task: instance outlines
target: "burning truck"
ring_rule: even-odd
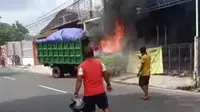
[[[136,15],[136,9],[135,4],[130,6],[129,12],[121,12],[125,10],[122,8],[127,8],[127,4],[126,0],[111,0],[111,4],[108,3],[107,8],[104,8],[104,13],[102,17],[91,19],[93,20],[88,20],[84,22],[84,30],[81,28],[67,28],[61,29],[52,34],[44,39],[37,40],[36,47],[37,45],[38,58],[39,62],[46,66],[52,67],[52,75],[57,78],[60,77],[64,77],[65,74],[68,73],[73,76],[76,75],[76,69],[79,64],[84,60],[84,55],[83,50],[84,46],[87,46],[89,42],[94,50],[94,54],[101,57],[102,54],[105,66],[108,63],[111,68],[114,72],[123,70],[117,70],[126,67],[127,57],[123,58],[117,54],[126,51],[129,46],[135,45],[136,41],[134,40],[137,36],[137,32],[135,27]],[[111,57],[105,58],[105,54],[110,54]],[[87,31],[90,35],[88,37]]]

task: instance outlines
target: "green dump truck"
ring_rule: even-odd
[[[85,37],[80,40],[71,42],[62,42],[40,43],[36,43],[37,51],[37,57],[39,62],[45,66],[50,66],[52,69],[52,75],[57,78],[64,77],[64,73],[65,74],[69,73],[70,75],[75,76],[76,74],[76,69],[79,64],[84,60],[84,57],[83,48],[89,44],[91,39],[91,38],[85,36]],[[87,31],[91,29],[91,24],[89,23],[95,23],[99,21],[100,19],[101,18],[96,18],[84,22],[84,31]]]
[[[45,66],[50,66],[52,69],[52,75],[57,78],[64,77],[64,73],[65,74],[69,73],[71,76],[75,76],[76,74],[76,69],[79,64],[84,60],[84,57],[83,48],[89,44],[89,40],[88,38],[84,38],[84,39],[72,42],[60,42],[42,43],[36,43],[37,51],[37,57],[39,62]]]

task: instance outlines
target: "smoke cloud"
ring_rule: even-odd
[[[114,35],[115,32],[116,22],[117,21],[123,24],[124,26],[125,32],[124,43],[122,43],[124,48],[129,50],[130,49],[134,49],[134,48],[138,49],[138,47],[143,45],[142,42],[144,40],[140,39],[138,41],[138,31],[136,25],[140,20],[148,15],[148,13],[142,14],[143,13],[139,13],[141,9],[146,8],[147,0],[107,0],[104,7],[104,13],[103,18],[90,22],[87,23],[87,29],[89,33],[90,37],[90,40],[94,43],[98,44],[101,39],[103,38],[110,37],[106,35]],[[141,45],[137,43],[141,43],[142,45]]]
[[[139,13],[141,9],[146,7],[146,1],[148,0],[108,0],[106,4],[105,5],[103,21],[104,23],[104,30],[105,34],[109,34],[109,35],[114,33],[115,25],[116,21],[122,22],[122,23],[124,26],[125,30],[124,45],[127,45],[123,47],[135,48],[134,47],[136,41],[137,43],[137,36],[138,38],[137,32],[136,25],[139,20],[145,16]]]
[[[105,33],[103,31],[104,27],[103,29],[102,19],[99,19],[95,20],[91,22],[87,22],[86,25],[87,30],[90,36],[90,41],[98,45],[102,37],[104,37]]]
[[[134,48],[137,49],[143,45],[144,45],[144,41],[143,40],[138,38],[137,30],[136,25],[140,19],[141,19],[146,16],[137,12],[141,12],[138,10],[146,7],[146,1],[148,0],[108,0],[105,4],[103,18],[100,20],[96,20],[92,22],[87,24],[87,30],[89,31],[90,39],[92,42],[97,43],[103,38],[110,37],[106,35],[114,35],[116,26],[116,21],[117,21],[124,25],[125,33],[124,39],[122,44],[124,49],[123,55],[119,55],[115,56],[117,54],[113,53],[108,55],[111,56],[114,61],[115,62],[109,62],[112,66],[113,67],[109,68],[107,64],[107,68],[114,69],[117,71],[126,71],[126,67],[128,62],[128,52],[131,48],[132,51]],[[107,56],[105,55],[102,57],[104,58]]]

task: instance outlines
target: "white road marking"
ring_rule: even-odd
[[[17,80],[15,78],[7,77],[9,76],[4,76],[3,78],[11,80]]]
[[[46,86],[42,85],[38,85],[39,87],[51,90],[62,93],[66,93],[65,94],[68,92],[61,90],[57,89]]]

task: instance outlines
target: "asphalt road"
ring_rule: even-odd
[[[50,76],[38,74],[21,72],[16,72],[12,71],[7,68],[0,68],[0,112],[72,112],[67,106],[71,103],[71,99],[74,88],[75,80],[74,78],[68,78],[56,79]],[[155,88],[150,88],[152,99],[148,101],[144,101],[139,98],[142,96],[142,91],[136,86],[113,84],[114,91],[112,93],[108,93],[110,105],[112,112],[200,112],[200,94],[195,94],[187,92],[176,91],[172,90],[159,89]]]

